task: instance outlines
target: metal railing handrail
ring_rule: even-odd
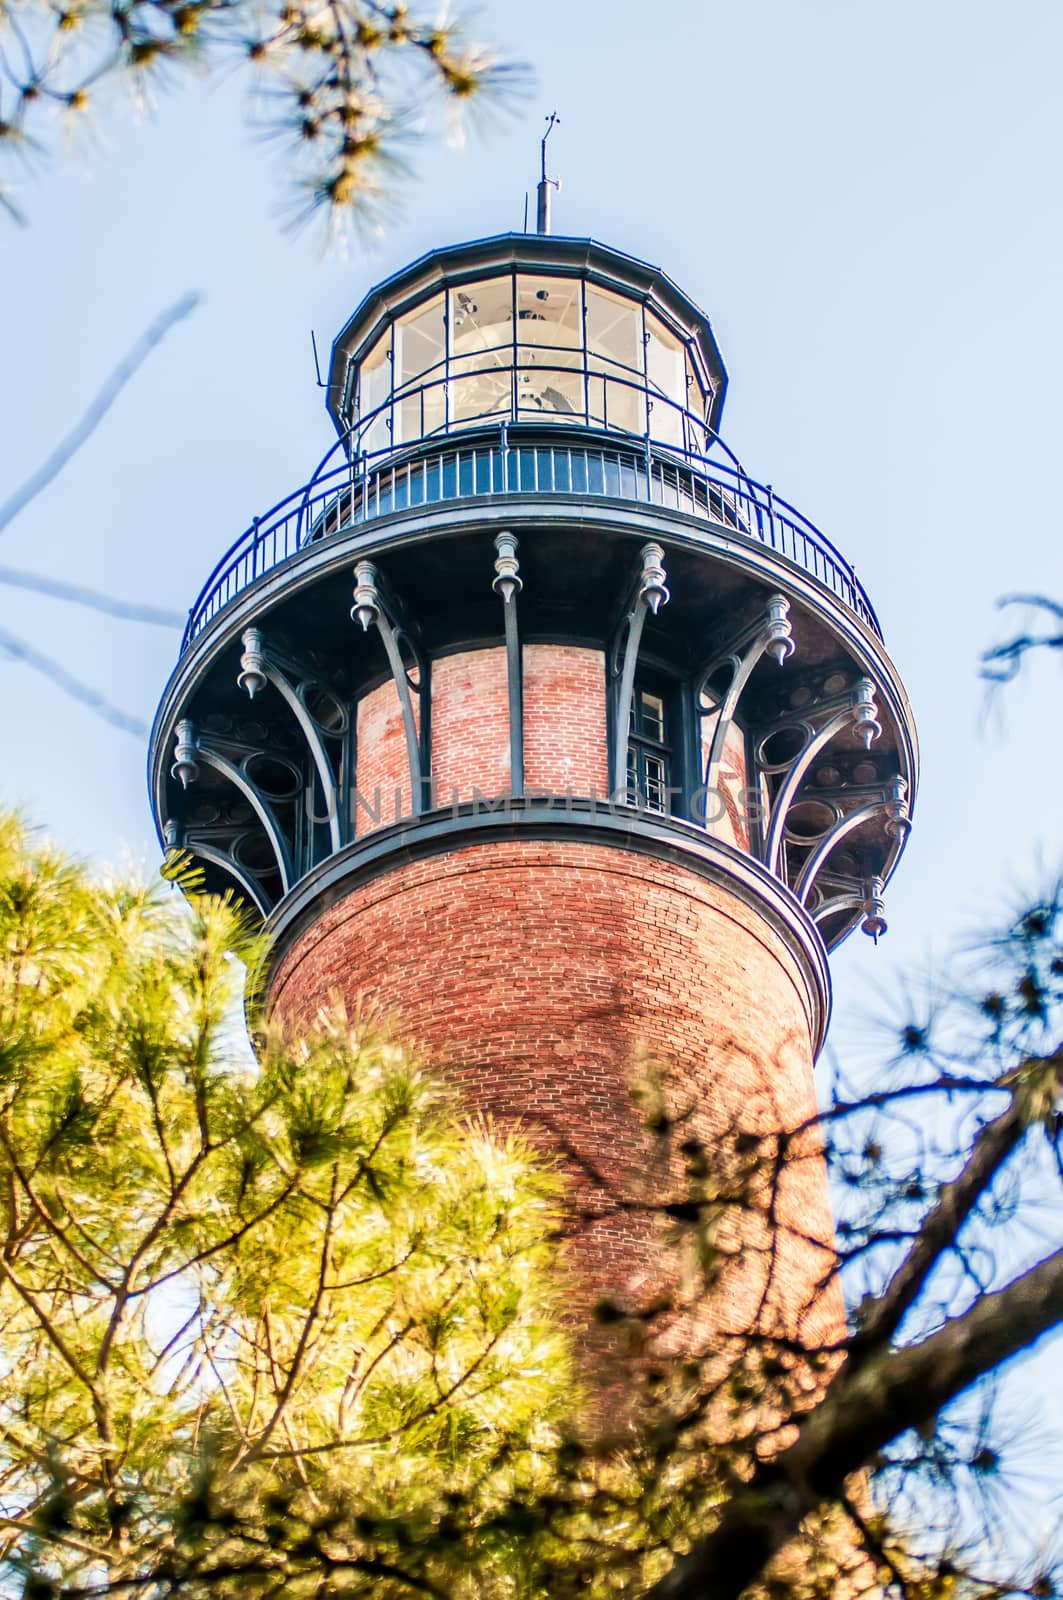
[[[252,522],[217,562],[191,608],[181,647],[184,651],[204,626],[255,580],[318,539],[410,508],[488,494],[565,492],[631,499],[693,513],[781,553],[826,586],[881,637],[877,616],[852,567],[824,534],[770,486],[753,481],[729,451],[724,461],[645,436],[591,429],[546,415],[514,423],[507,417],[487,431],[462,427],[405,445],[349,455],[337,467],[327,468],[342,440],[332,447],[308,483],[289,494]]]

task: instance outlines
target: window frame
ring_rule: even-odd
[[[372,406],[381,413],[371,432],[386,431],[388,445],[395,447],[502,419],[512,422],[565,422],[653,441],[653,402],[664,402],[669,420],[657,442],[674,449],[703,454],[706,444],[704,418],[713,400],[693,334],[634,292],[586,273],[553,271],[545,264],[536,268],[511,266],[503,270],[451,280],[393,315],[358,363],[350,427],[359,429],[365,398],[364,363],[381,345],[385,348],[389,391]],[[552,280],[575,287],[577,342],[547,343],[520,337],[520,298],[523,283],[542,286]],[[455,349],[454,297],[496,285],[508,287],[509,337],[478,352]],[[592,292],[626,307],[633,315],[637,364],[628,367],[603,350],[590,349],[588,297]],[[422,316],[438,296],[443,302],[443,357],[423,372],[399,381],[397,349],[404,344],[404,323]],[[499,403],[486,412],[458,417],[458,387],[464,378],[496,368],[500,378],[509,377],[509,409],[502,403],[505,384],[500,385]],[[554,386],[573,403],[572,411],[539,409],[521,404],[520,377],[533,367],[548,375],[554,366],[564,382]],[[676,344],[681,382],[673,395],[650,375],[650,342],[657,329]],[[433,426],[406,439],[404,423],[420,395],[420,417],[431,416]],[[439,385],[443,404],[425,403],[425,385],[432,394]],[[616,417],[619,407],[625,419],[621,425],[610,419],[610,392]],[[376,443],[369,453],[375,454],[383,447]]]

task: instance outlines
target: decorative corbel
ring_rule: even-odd
[[[647,612],[657,615],[670,598],[662,546],[651,542],[642,547],[639,566],[623,609],[624,614],[615,634],[610,656],[611,678],[618,686],[616,690],[611,780],[614,794],[626,786],[627,764],[627,743],[637,659]]]
[[[281,653],[268,646],[261,628],[249,627],[242,635],[243,650],[237,684],[253,700],[270,682],[278,690],[295,718],[314,762],[327,806],[331,847],[334,852],[342,847],[341,807],[337,802],[337,777],[320,731],[307,709],[305,695],[310,688],[319,686],[334,698],[343,712],[344,722],[339,734],[346,731],[346,709],[339,694],[316,676],[312,669],[294,658]]]
[[[386,591],[376,567],[367,560],[361,560],[355,568],[354,604],[351,609],[352,620],[358,621],[366,633],[374,625],[380,634],[399,699],[403,718],[411,785],[411,807],[414,815],[420,815],[424,807],[424,778],[427,770],[429,699],[428,665],[410,632],[403,622],[397,602]],[[415,660],[419,678],[413,679],[402,658],[401,645],[405,640]],[[414,712],[413,693],[420,698],[420,731]]]
[[[198,776],[202,765],[211,766],[235,786],[252,807],[272,847],[281,879],[283,893],[287,893],[294,880],[291,853],[279,822],[273,810],[246,771],[246,763],[265,752],[253,749],[243,749],[239,763],[232,761],[220,746],[224,743],[198,731],[190,720],[184,718],[175,729],[175,759],[171,772],[181,780],[184,788]],[[233,865],[225,857],[218,862],[228,871],[233,871]],[[256,903],[261,904],[260,898],[255,894]],[[195,853],[202,853],[197,844]]]
[[[781,852],[789,813],[811,765],[823,749],[849,727],[866,749],[882,731],[878,721],[874,686],[869,678],[861,678],[849,693],[825,700],[799,714],[788,713],[759,735],[756,748],[757,769],[760,773],[784,774],[771,803],[770,818],[764,845],[764,861],[769,870],[779,876]],[[772,734],[791,727],[804,729],[805,739],[800,750],[784,764],[775,764],[764,759],[765,745]]]
[[[183,827],[173,818],[164,823],[163,834],[167,853],[187,851],[191,855],[216,866],[233,879],[265,920],[271,908],[271,904],[260,887],[233,857],[231,853],[222,850],[199,838],[189,840]]]
[[[886,816],[886,832],[895,839],[898,851],[911,826],[907,796],[907,781],[897,774],[877,796],[844,813],[839,810],[837,801],[845,792],[816,791],[816,801],[826,804],[832,804],[837,816],[835,823],[818,842],[803,865],[793,891],[803,904],[807,903],[819,872],[838,844],[864,823],[877,816]]]
[[[884,912],[884,880],[880,875],[875,874],[858,881],[849,880],[837,895],[824,900],[813,913],[813,921],[817,924],[844,911],[858,912],[861,916],[860,929],[877,943],[888,927]]]
[[[716,790],[728,732],[734,720],[739,702],[755,666],[764,654],[772,654],[780,667],[794,654],[795,648],[789,616],[790,602],[780,593],[771,596],[764,612],[720,647],[697,676],[696,698],[701,716],[718,715],[703,777],[706,794]],[[725,666],[731,666],[731,678],[725,694],[715,707],[700,710],[701,697],[706,693],[709,680]]]
[[[517,597],[523,586],[519,571],[518,542],[514,535],[504,531],[495,537],[494,546],[497,554],[494,566],[493,590],[502,597],[505,631],[510,749],[510,787],[513,797],[523,796],[524,788],[523,696],[522,657],[517,610]]]

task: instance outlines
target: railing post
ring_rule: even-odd
[[[260,518],[256,516],[253,520],[252,527],[253,534],[252,541],[251,566],[251,581],[253,582],[257,576],[258,557],[259,545],[259,532]]]
[[[509,475],[508,422],[503,420],[500,427],[501,443],[500,447],[503,471],[502,476],[504,493],[508,493],[510,488]]]
[[[776,548],[774,504],[772,484],[766,484],[766,489],[769,532],[769,541],[773,549]]]

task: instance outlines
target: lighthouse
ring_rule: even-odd
[[[814,1064],[830,1020],[829,952],[853,932],[883,933],[885,889],[905,843],[918,774],[914,720],[872,604],[847,557],[775,488],[751,475],[720,434],[728,379],[710,319],[664,272],[602,243],[544,232],[501,235],[433,250],[368,291],[333,343],[326,392],[337,440],[308,482],[252,524],[223,555],[197,598],[150,737],[150,793],[161,840],[192,855],[210,888],[237,892],[272,936],[263,1004],[275,1018],[299,1027],[329,1004],[373,1002],[458,1090],[464,1105],[560,1150],[599,1213],[573,1247],[587,1299],[649,1295],[660,1274],[660,1239],[644,1218],[603,1198],[644,1181],[650,1154],[630,1083],[641,1070],[662,1070],[707,1151],[740,1125],[798,1127],[815,1113]],[[783,1325],[807,1316],[831,1226],[824,1165],[811,1157],[790,1174],[776,1212],[771,1296]],[[727,1315],[763,1302],[764,1273],[738,1261]]]

